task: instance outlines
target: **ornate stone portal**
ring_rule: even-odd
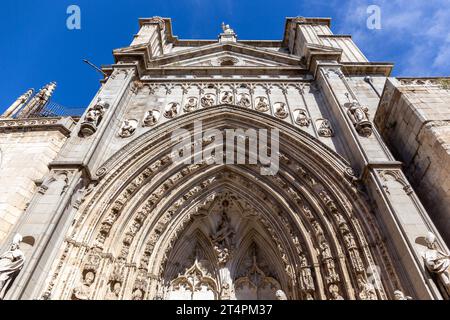
[[[155,17],[141,20],[141,29],[131,45],[114,51],[115,63],[105,69],[107,76],[95,99],[74,127],[55,156],[14,230],[39,241],[33,248],[6,248],[0,262],[1,295],[13,299],[122,300],[180,299],[365,300],[406,299],[410,296],[419,299],[447,299],[449,281],[447,249],[403,173],[401,166],[385,146],[371,121],[379,100],[377,94],[392,66],[368,62],[349,37],[333,37],[327,19],[288,18],[283,41],[240,41],[232,28],[225,24],[218,40],[180,40],[171,34],[171,20]],[[230,147],[219,140],[233,130],[236,140],[246,142],[245,158],[260,152],[250,133],[278,131],[277,144],[269,144],[263,151],[277,159],[277,169],[263,176],[264,160],[213,164],[213,159],[241,153],[235,144]],[[0,120],[0,131],[39,124],[44,120],[9,120]],[[184,130],[186,143],[181,149],[171,134],[178,129]],[[428,231],[437,235],[426,243],[418,241]],[[192,152],[187,161],[179,162],[177,156],[187,150]],[[367,74],[374,78],[370,85],[360,76]],[[40,258],[25,261],[23,256]],[[203,129],[196,131],[198,121]]]

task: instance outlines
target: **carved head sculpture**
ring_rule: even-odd
[[[11,251],[14,251],[19,249],[20,245],[21,241],[22,243],[23,238],[20,234],[16,234],[13,239],[13,240],[11,244]]]
[[[435,249],[436,241],[436,237],[433,233],[429,232],[425,238],[427,245],[428,248],[431,249]]]
[[[121,283],[119,282],[115,282],[112,288],[112,291],[117,297],[120,293],[121,287]]]
[[[95,278],[95,273],[91,271],[89,271],[85,273],[84,278],[84,283],[89,286],[94,282]]]

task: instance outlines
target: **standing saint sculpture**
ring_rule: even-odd
[[[425,238],[427,246],[427,250],[423,253],[423,257],[425,264],[427,268],[431,273],[436,275],[438,280],[445,289],[448,296],[450,296],[450,256],[437,248],[436,237],[433,233],[429,233]]]
[[[22,241],[22,237],[19,233],[14,237],[10,248],[10,250],[4,253],[0,257],[0,300],[4,300],[3,299],[7,291],[10,287],[12,283],[23,267],[25,259],[23,252],[19,248],[20,244]]]

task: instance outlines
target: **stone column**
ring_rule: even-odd
[[[409,282],[411,293],[418,299],[442,299],[442,295],[431,279],[423,261],[422,254],[425,249],[420,240],[430,232],[438,234],[426,211],[423,207],[404,175],[400,163],[395,160],[381,138],[375,127],[371,127],[372,132],[369,136],[359,131],[349,109],[353,106],[358,105],[364,107],[364,101],[358,101],[341,70],[340,65],[335,62],[326,61],[318,64],[317,75],[317,81],[321,88],[327,102],[332,125],[336,134],[335,141],[347,156],[355,170],[361,174],[361,182],[366,185],[375,211],[376,217],[382,226],[384,233],[393,240],[385,244],[396,253],[401,262],[396,267],[403,268],[404,279]],[[438,241],[442,248],[446,248],[441,238]],[[374,115],[367,115],[371,123]]]

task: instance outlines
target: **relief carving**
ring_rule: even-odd
[[[125,120],[124,120],[120,129],[119,134],[120,137],[125,138],[131,137],[135,132],[138,125],[138,121],[133,119],[127,119]]]
[[[269,106],[268,99],[265,97],[257,97],[255,100],[255,110],[262,112],[266,112],[269,110]]]

